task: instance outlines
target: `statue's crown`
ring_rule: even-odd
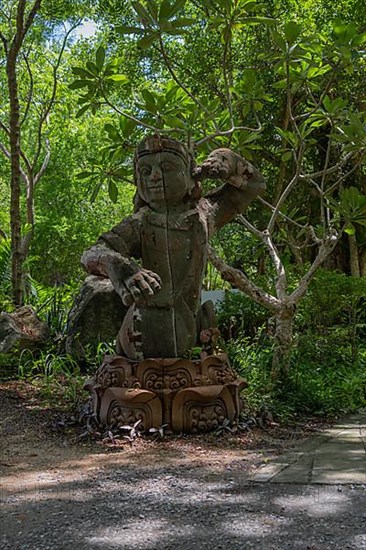
[[[137,159],[149,154],[161,152],[171,152],[177,154],[183,158],[187,163],[191,162],[193,157],[189,150],[184,144],[173,139],[156,134],[152,136],[148,136],[137,146],[135,158]]]

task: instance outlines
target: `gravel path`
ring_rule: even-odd
[[[62,476],[39,472],[38,486],[27,490],[17,487],[3,501],[1,549],[5,550],[108,549],[246,549],[307,549],[311,550],[330,549],[366,549],[366,486],[322,486],[252,483],[241,479],[240,473],[233,476],[226,474],[215,475],[203,468],[154,467],[146,469],[142,466],[132,465],[122,468],[102,468],[78,481],[64,482]]]
[[[219,445],[192,438],[138,444],[135,448],[124,447],[115,452],[107,452],[99,447],[74,445],[64,436],[53,438],[45,431],[41,411],[35,415],[33,402],[11,396],[3,399],[3,414],[0,420],[1,443],[0,468],[2,479],[0,490],[1,511],[0,550],[44,550],[175,549],[249,549],[366,550],[366,484],[326,485],[256,482],[253,477],[267,461],[272,465],[276,454],[270,449],[277,441],[270,438],[260,440],[223,438]]]

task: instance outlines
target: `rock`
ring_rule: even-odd
[[[23,306],[10,314],[5,312],[0,313],[0,352],[7,353],[14,347],[21,349],[32,347],[46,340],[49,332],[47,325],[38,318],[34,310],[31,306]]]
[[[85,347],[89,345],[95,346],[100,342],[104,341],[109,342],[115,339],[120,328],[128,308],[124,306],[119,296],[115,291],[110,280],[99,276],[90,275],[85,280],[79,292],[69,313],[66,332],[66,352],[76,356],[79,359],[85,359]]]

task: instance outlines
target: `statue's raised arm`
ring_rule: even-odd
[[[194,175],[202,180],[207,178],[212,179],[217,179],[223,181],[223,185],[206,194],[205,199],[210,201],[214,208],[210,212],[210,234],[232,220],[236,215],[241,213],[245,210],[252,200],[256,198],[259,194],[263,193],[266,187],[264,178],[260,173],[252,164],[236,153],[229,149],[225,148],[221,148],[213,151],[203,163],[194,170]]]

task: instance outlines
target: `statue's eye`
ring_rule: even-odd
[[[143,176],[147,176],[151,174],[151,167],[149,166],[144,166],[140,167],[140,174]]]

